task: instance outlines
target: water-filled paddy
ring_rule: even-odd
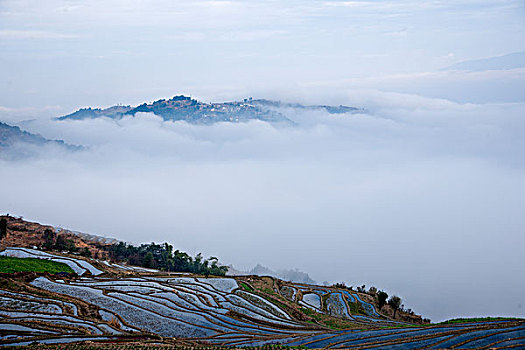
[[[272,303],[275,294],[266,299],[257,294],[245,291],[233,278],[196,278],[188,276],[136,276],[115,279],[94,277],[59,282],[43,277],[36,278],[31,284],[45,290],[63,294],[89,303],[98,308],[96,320],[78,317],[79,309],[73,302],[42,298],[0,290],[0,306],[8,306],[0,314],[14,323],[25,321],[41,321],[47,324],[54,324],[60,334],[81,337],[87,333],[102,336],[125,334],[129,331],[154,333],[164,337],[188,338],[205,340],[217,345],[252,345],[256,346],[272,344],[303,345],[309,348],[318,347],[357,347],[366,344],[370,347],[380,346],[387,349],[429,347],[438,342],[445,344],[460,345],[464,342],[480,341],[482,346],[505,339],[500,330],[490,328],[501,327],[513,342],[518,342],[515,338],[522,336],[524,327],[515,323],[507,327],[505,321],[479,322],[422,327],[380,329],[385,326],[396,326],[398,322],[379,317],[373,305],[364,300],[362,296],[345,290],[313,288],[296,287],[280,288],[289,292],[288,298],[281,294],[280,300],[290,300],[302,295],[302,299],[294,303],[347,320],[344,324],[362,328],[358,329],[336,331],[323,328],[311,323],[297,321],[282,302]],[[360,303],[369,315],[352,315],[347,306],[347,301]],[[16,305],[22,305],[25,311],[13,310]],[[56,341],[57,337],[49,334],[49,341]],[[321,311],[322,299],[327,309]],[[476,339],[481,336],[488,340]],[[3,338],[7,342],[13,339]]]

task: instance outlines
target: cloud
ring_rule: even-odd
[[[117,121],[105,118],[80,121],[48,121],[40,119],[24,125],[46,137],[88,146],[87,150],[70,154],[47,153],[41,159],[1,163],[0,182],[10,185],[3,188],[1,210],[40,221],[137,242],[166,240],[187,252],[218,255],[221,260],[245,270],[261,262],[275,269],[296,267],[308,272],[315,280],[345,281],[349,284],[373,284],[404,297],[406,305],[436,320],[448,317],[482,314],[524,316],[514,306],[523,301],[523,268],[519,260],[525,254],[522,230],[525,224],[521,209],[525,204],[525,144],[523,140],[525,104],[460,104],[444,100],[361,92],[360,100],[367,101],[368,114],[336,115],[287,109],[282,111],[300,124],[295,127],[276,127],[260,121],[239,124],[219,123],[207,126],[165,121],[155,115],[143,113]],[[511,297],[491,299],[496,290],[487,284],[505,286]],[[339,95],[338,103],[350,104],[356,95]],[[317,89],[317,102],[324,102]],[[454,295],[442,292],[454,288]]]
[[[450,66],[445,68],[445,70],[454,70],[477,71],[502,70],[509,70],[521,68],[525,68],[525,50],[520,52],[516,52],[500,56],[485,58],[474,60],[469,60],[456,63]]]
[[[188,32],[180,32],[166,36],[170,39],[174,39],[180,41],[190,42],[209,41],[227,42],[248,41],[253,41],[285,36],[288,32],[281,30],[250,30],[246,31],[228,31],[221,33]]]
[[[282,37],[288,32],[281,30],[258,30],[254,31],[250,31],[232,32],[225,33],[219,36],[219,40],[228,41],[250,41],[257,40],[266,39],[274,37]]]
[[[28,107],[19,107],[15,108],[2,106],[0,104],[0,120],[5,122],[12,123],[16,124],[22,122],[27,119],[33,119],[39,117],[50,117],[54,116],[62,111],[62,107],[58,106]]]
[[[386,36],[397,38],[405,38],[408,34],[408,30],[404,29],[406,30],[393,31],[384,33],[385,37]]]
[[[0,75],[11,84],[0,84],[0,105],[26,106],[29,98],[25,93],[29,88],[40,93],[29,96],[35,105],[60,104],[71,108],[86,103],[87,95],[91,104],[128,103],[165,96],[175,90],[192,91],[215,85],[217,94],[226,88],[233,87],[238,91],[271,90],[286,85],[300,85],[312,82],[343,80],[352,82],[343,87],[380,89],[443,98],[460,102],[516,102],[523,99],[519,92],[524,88],[512,76],[488,78],[481,84],[468,77],[448,75],[433,77],[420,73],[434,71],[460,60],[493,55],[490,51],[506,53],[519,50],[518,43],[523,42],[522,18],[516,10],[517,3],[476,1],[466,5],[453,2],[389,1],[245,1],[213,2],[187,0],[174,2],[159,0],[149,2],[133,1],[64,1],[4,0],[0,15],[3,37],[28,39],[5,40]],[[390,34],[404,35],[405,30],[407,35],[394,40]],[[454,59],[443,55],[454,51]],[[468,84],[458,83],[461,79],[468,80]],[[411,76],[421,74],[421,80]]]
[[[75,34],[65,33],[61,33],[49,31],[39,30],[0,30],[0,39],[11,39],[15,40],[24,39],[74,39],[82,37]]]
[[[365,91],[368,96],[370,91],[377,91],[380,86],[383,96],[400,94],[412,99],[427,99],[428,104],[433,104],[437,101],[453,101],[457,103],[466,103],[470,102],[481,103],[524,102],[522,91],[525,87],[525,68],[514,68],[516,69],[475,71],[450,70],[436,71],[426,71],[406,73],[380,74],[363,75],[344,79],[322,80],[313,80],[303,85],[309,88],[317,87],[358,91]]]

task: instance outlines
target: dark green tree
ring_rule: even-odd
[[[173,271],[187,271],[189,267],[189,259],[190,259],[189,255],[184,252],[179,252],[181,251],[177,250],[173,253]]]
[[[164,248],[167,253],[168,256],[171,257],[173,252],[173,246],[166,242],[164,244]]]
[[[148,252],[145,256],[143,261],[143,265],[141,266],[149,268],[153,267],[153,256],[152,252]]]
[[[388,294],[387,293],[383,291],[379,291],[377,294],[378,300],[378,304],[380,310],[384,305],[385,305],[388,298]]]
[[[92,254],[88,247],[86,247],[81,251],[80,255],[84,256],[85,257],[91,258],[92,256]]]
[[[1,240],[7,236],[7,220],[5,218],[1,218],[3,219],[0,219],[0,240]]]
[[[62,251],[66,250],[66,246],[67,244],[65,239],[63,235],[58,235],[55,242],[54,249],[61,251]]]
[[[52,250],[55,245],[56,238],[56,234],[53,230],[49,229],[46,229],[44,232],[44,241],[43,248],[47,250]]]
[[[56,242],[54,246],[54,249],[60,251],[76,252],[79,250],[78,249],[72,239],[67,239],[62,235],[57,235]]]

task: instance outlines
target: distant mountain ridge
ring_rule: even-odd
[[[490,57],[472,60],[462,61],[454,64],[441,70],[458,70],[474,72],[479,72],[489,70],[508,70],[521,68],[525,67],[525,50],[520,52],[514,52],[506,55]]]
[[[33,134],[26,131],[20,129],[19,127],[0,122],[0,148],[5,148],[9,147],[18,142],[21,142],[33,144],[41,144],[46,143],[51,141],[37,134]]]
[[[270,276],[297,283],[314,284],[318,284],[308,274],[297,269],[286,269],[275,271],[272,270],[267,267],[257,264],[254,268],[248,271],[241,271],[236,269],[230,265],[229,269],[227,274],[231,276],[242,275]]]
[[[166,121],[184,121],[196,124],[209,124],[217,122],[245,122],[251,120],[260,120],[272,123],[294,124],[294,122],[277,110],[279,108],[292,108],[310,110],[323,110],[331,114],[355,113],[363,110],[358,108],[339,105],[341,106],[314,105],[312,106],[261,99],[257,100],[250,98],[242,101],[211,103],[204,103],[187,96],[179,95],[167,100],[162,99],[149,103],[144,103],[136,107],[119,105],[103,109],[99,108],[83,108],[70,114],[56,118],[60,120],[78,120],[105,117],[113,119],[119,119],[134,115],[141,112],[154,114],[161,117]]]
[[[79,150],[83,148],[81,146],[71,145],[66,143],[62,140],[50,140],[38,134],[34,134],[23,130],[17,126],[13,126],[2,122],[0,122],[0,151],[9,151],[8,153],[12,156],[18,157],[23,156],[30,156],[36,151],[35,148],[47,145],[52,145],[69,150]]]
[[[77,111],[62,117],[55,118],[59,120],[72,119],[78,120],[94,118],[100,117],[119,118],[127,112],[133,108],[130,106],[114,106],[105,109],[95,108],[82,108]]]

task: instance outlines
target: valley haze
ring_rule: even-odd
[[[247,272],[259,263],[274,271],[300,269],[319,282],[374,286],[402,297],[405,304],[432,321],[471,316],[502,316],[525,317],[525,214],[525,20],[525,5],[519,1],[279,1],[63,1],[6,0],[0,3],[0,121],[4,130],[36,140],[33,145],[0,139],[0,213],[135,243],[166,242],[192,255],[217,256],[220,261]],[[182,96],[204,107],[198,116],[186,114],[179,118],[160,113],[152,104]],[[230,110],[219,118],[216,107],[235,102],[241,104],[241,118],[233,118]],[[80,110],[91,111],[99,108],[103,111],[90,117],[62,118]],[[114,115],[102,110],[116,106],[122,114]]]
[[[255,119],[241,123],[222,122],[205,125],[166,120],[152,113],[140,113],[119,119],[100,117],[92,119],[35,120],[22,123],[25,128],[49,138],[82,145],[84,150],[68,152],[45,150],[32,159],[3,160],[1,180],[14,185],[3,188],[2,211],[47,223],[134,242],[167,241],[192,254],[215,255],[239,269],[248,270],[258,263],[277,269],[298,268],[309,273],[314,280],[334,282],[344,281],[349,285],[376,285],[403,296],[407,304],[434,321],[455,316],[502,314],[521,316],[523,281],[519,278],[506,278],[507,273],[520,277],[522,271],[523,183],[523,140],[519,135],[523,106],[468,106],[442,102],[423,111],[392,107],[382,111],[335,114],[316,109],[282,108],[278,111],[294,122],[283,126]],[[507,288],[508,298],[497,298],[497,289]]]

